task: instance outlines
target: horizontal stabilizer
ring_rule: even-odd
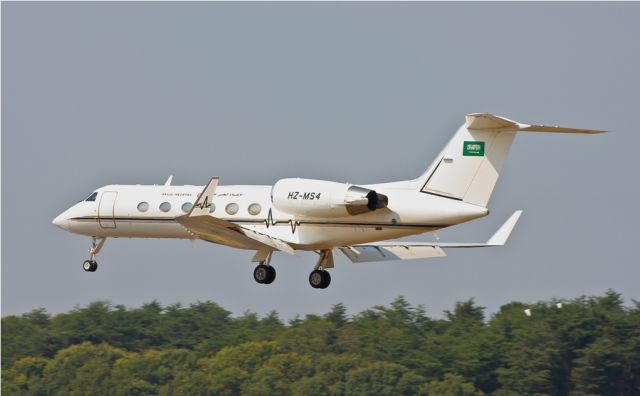
[[[498,132],[521,131],[542,132],[565,133],[572,133],[593,134],[604,133],[607,131],[599,130],[568,128],[556,126],[534,125],[524,124],[502,117],[486,113],[474,113],[466,115],[466,128],[470,131],[493,131]]]
[[[381,242],[363,245],[356,245],[345,247],[340,247],[339,250],[343,253],[353,262],[368,262],[379,261],[402,260],[422,258],[441,257],[446,255],[443,248],[469,248],[495,246],[499,246],[504,245],[509,237],[522,213],[522,210],[518,210],[500,227],[486,243],[450,243],[428,242]]]

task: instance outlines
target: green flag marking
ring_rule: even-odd
[[[484,156],[485,148],[485,142],[481,141],[464,141],[463,146],[463,156]]]

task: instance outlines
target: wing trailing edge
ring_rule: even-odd
[[[497,230],[487,242],[483,243],[450,243],[428,242],[381,242],[368,244],[356,245],[337,248],[353,262],[367,262],[401,260],[427,258],[447,256],[444,249],[449,248],[470,248],[496,246],[501,246],[505,244],[514,228],[522,213],[521,209],[512,214],[508,220]]]

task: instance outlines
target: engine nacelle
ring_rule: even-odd
[[[387,196],[365,188],[344,183],[309,179],[291,178],[279,180],[272,188],[272,203],[276,209],[294,215],[308,217],[341,217],[359,214],[387,207],[388,201]]]

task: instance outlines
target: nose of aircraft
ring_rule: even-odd
[[[59,215],[53,219],[52,223],[62,229],[67,230],[68,226],[69,220],[67,219],[66,212],[64,212]]]

